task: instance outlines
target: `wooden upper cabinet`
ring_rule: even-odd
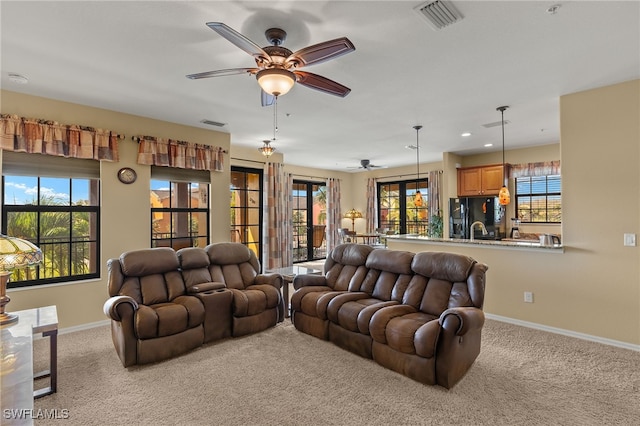
[[[460,168],[457,173],[458,195],[459,197],[473,196],[498,195],[499,191],[503,185],[503,165],[497,165],[474,167]]]

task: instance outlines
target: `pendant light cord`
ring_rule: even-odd
[[[420,174],[419,163],[420,148],[419,143],[419,131],[422,127],[421,125],[417,125],[413,127],[416,131],[416,156],[417,176],[417,187],[419,187]]]
[[[278,129],[277,118],[277,104],[278,98],[279,97],[275,96],[274,105],[274,109],[273,128],[273,139],[271,140],[275,141],[276,139],[276,133]]]
[[[507,106],[502,106],[497,108],[497,110],[501,111],[502,136],[502,164],[503,182],[503,186],[507,187],[506,186],[506,179],[507,179],[505,167],[505,148],[504,117],[504,111],[509,107]]]

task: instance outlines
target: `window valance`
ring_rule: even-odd
[[[514,178],[538,176],[558,175],[561,173],[560,160],[555,161],[514,164],[510,165],[510,177]]]
[[[223,172],[223,155],[225,151],[220,147],[198,144],[175,140],[158,138],[150,136],[137,136],[132,138],[138,142],[138,152],[137,161],[139,164],[181,168],[187,169],[216,171]]]
[[[0,114],[0,149],[8,151],[34,153],[71,158],[111,161],[115,162],[119,161],[117,140],[125,137],[107,130],[77,125],[66,125],[53,121],[20,117],[12,114]]]

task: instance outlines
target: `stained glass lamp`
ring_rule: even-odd
[[[18,269],[37,264],[41,262],[43,257],[42,252],[39,248],[30,242],[25,240],[0,234],[0,325],[12,323],[18,320],[17,315],[5,313],[5,306],[9,303],[10,299],[6,294],[6,288],[9,277],[14,269]]]
[[[351,219],[352,223],[352,231],[355,232],[355,219],[363,217],[362,213],[354,209],[350,209],[344,216],[346,218]]]

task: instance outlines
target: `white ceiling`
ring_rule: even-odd
[[[424,125],[420,133],[421,162],[440,161],[442,152],[454,152],[464,155],[502,149],[501,127],[484,128],[483,124],[501,121],[496,107],[507,104],[505,133],[507,149],[559,142],[559,96],[640,77],[640,1],[453,1],[463,20],[435,32],[414,9],[425,1],[158,1],[44,1],[0,1],[1,28],[1,84],[4,89],[205,128],[203,118],[227,124],[215,129],[230,133],[232,144],[259,148],[262,140],[273,137],[273,108],[260,106],[260,91],[254,76],[238,75],[198,80],[185,79],[186,74],[220,69],[255,66],[254,59],[207,27],[205,22],[222,21],[262,46],[268,45],[263,32],[270,27],[281,27],[289,34],[283,45],[293,50],[346,35],[354,44],[357,51],[304,69],[349,86],[353,91],[344,99],[297,85],[277,102],[279,130],[274,145],[289,164],[345,171],[365,158],[377,165],[394,166],[415,164],[415,152],[404,148],[416,142],[415,124]],[[8,79],[9,72],[28,76],[29,84],[16,84]],[[561,5],[556,15],[545,12],[553,4]],[[470,131],[473,136],[462,138],[460,133]]]

